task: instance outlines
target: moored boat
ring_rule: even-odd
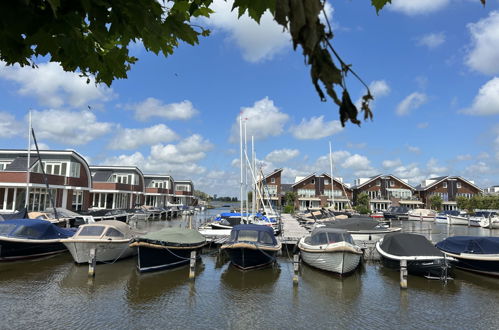
[[[70,252],[73,258],[76,263],[89,263],[91,250],[94,248],[97,262],[106,262],[126,258],[136,254],[136,249],[129,246],[134,237],[134,233],[131,227],[121,221],[113,220],[105,220],[90,224],[81,225],[75,235],[69,238],[60,240],[67,248]]]
[[[309,265],[319,269],[336,273],[342,275],[350,273],[356,269],[360,263],[360,259],[363,253],[360,247],[355,244],[353,238],[346,230],[333,228],[321,227],[313,230],[311,235],[301,238],[298,244],[300,250],[302,260]]]
[[[227,252],[233,265],[244,270],[253,269],[268,266],[275,262],[277,253],[281,248],[281,243],[277,242],[272,228],[267,226],[252,224],[235,225],[231,231],[231,235],[228,241],[222,245],[221,249]]]
[[[409,274],[423,276],[429,278],[443,278],[448,276],[450,272],[452,258],[448,258],[428,240],[424,236],[410,233],[393,233],[385,236],[380,241],[376,243],[376,248],[381,257],[382,262],[386,267],[394,269],[399,269],[401,260],[407,261],[407,269]]]
[[[74,231],[61,228],[48,221],[33,219],[15,219],[0,221],[0,260],[12,260],[28,258],[32,258],[59,253],[66,251],[66,247],[59,240],[70,237],[74,235]]]
[[[188,264],[190,261],[192,251],[196,251],[196,258],[200,258],[200,253],[202,248],[206,243],[206,239],[197,230],[181,228],[165,228],[161,230],[136,237],[133,243],[129,244],[133,247],[137,247],[138,251],[137,265],[139,272],[146,272],[159,270],[173,268]]]
[[[369,218],[355,217],[325,222],[315,225],[315,228],[323,227],[340,229],[344,229],[348,231],[356,242],[361,241],[377,241],[387,234],[400,231],[401,227],[392,227]]]
[[[492,216],[480,218],[479,225],[484,228],[495,229],[499,229],[499,216],[495,215],[490,215]]]
[[[499,237],[467,236],[452,236],[436,244],[437,248],[447,255],[457,260],[455,266],[458,268],[493,276],[499,276]]]
[[[413,209],[409,211],[408,212],[408,220],[417,221],[434,221],[437,213],[433,210],[427,209]]]

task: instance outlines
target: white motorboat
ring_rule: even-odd
[[[479,223],[481,227],[485,228],[494,229],[499,229],[499,216],[496,215],[491,217],[481,219]]]
[[[360,244],[365,241],[379,241],[385,234],[401,231],[401,227],[391,227],[386,224],[382,223],[370,218],[353,217],[350,218],[324,222],[315,224],[312,228],[318,228],[323,227],[341,229],[347,230],[349,234],[351,234],[354,241]]]
[[[111,262],[120,259],[132,256],[136,254],[136,249],[129,246],[135,236],[135,234],[130,226],[120,221],[114,220],[105,220],[90,224],[82,225],[74,236],[70,238],[60,240],[67,247],[76,263],[85,263],[89,262],[91,249],[95,249],[96,259],[97,262]]]
[[[346,230],[324,227],[320,227],[313,230],[310,236],[303,237],[298,243],[301,253],[301,257],[304,262],[313,267],[332,272],[342,275],[350,273],[356,269],[360,263],[360,259],[363,253],[360,247],[355,244],[351,235]]]
[[[435,221],[436,215],[437,215],[435,211],[434,210],[426,209],[413,209],[408,212],[408,220],[417,221]]]

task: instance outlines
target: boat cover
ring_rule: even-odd
[[[204,243],[206,240],[204,236],[200,234],[197,230],[191,229],[180,228],[166,228],[140,236],[136,240],[140,242],[147,242],[153,244],[163,245],[167,244],[172,245],[198,245]]]
[[[75,230],[70,230],[59,227],[46,220],[30,219],[16,219],[12,220],[6,220],[0,223],[0,236],[19,238],[25,238],[42,240],[47,239],[54,239],[71,237],[75,234]]]
[[[26,208],[24,208],[24,209],[18,212],[11,214],[0,214],[0,222],[1,220],[20,219],[28,219],[28,213]]]
[[[332,221],[324,222],[323,223],[327,228],[331,228],[344,229],[350,231],[360,231],[375,230],[381,224],[377,221],[372,219],[357,217],[353,217],[346,219],[340,219]]]
[[[455,236],[447,238],[436,245],[440,250],[451,253],[456,254],[466,253],[475,254],[499,254],[499,237],[466,236]]]
[[[427,239],[422,235],[407,233],[392,233],[384,236],[383,240],[380,246],[383,251],[389,254],[400,256],[443,256],[443,253],[439,250]]]
[[[242,231],[250,231],[259,233],[257,241],[261,243],[276,245],[277,243],[272,227],[264,225],[250,224],[241,224],[233,227],[231,231],[231,236],[230,241],[233,242],[239,241],[239,233]]]

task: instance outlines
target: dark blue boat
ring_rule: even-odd
[[[61,228],[46,220],[28,219],[16,219],[14,220],[7,220],[0,222],[0,260],[13,260],[38,257],[62,252],[67,250],[64,244],[60,243],[60,239],[67,238],[73,236],[75,231]]]
[[[453,237],[449,237],[442,241],[436,244],[436,247],[442,251],[447,255],[453,257],[457,260],[456,267],[467,270],[494,276],[499,276],[499,237],[465,236],[455,236]]]
[[[251,224],[235,225],[231,231],[230,239],[221,248],[228,253],[232,264],[237,267],[244,270],[259,268],[267,266],[275,262],[277,253],[281,248],[281,243],[277,242],[272,228],[268,226]]]

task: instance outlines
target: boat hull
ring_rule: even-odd
[[[144,246],[138,245],[138,262],[137,267],[140,272],[149,272],[175,268],[178,267],[189,264],[192,251],[196,251],[197,260],[201,258],[200,257],[202,247],[187,248],[163,247],[155,248],[157,247]]]
[[[28,242],[16,242],[0,240],[0,260],[4,261],[11,260],[15,260],[40,257],[64,252],[66,251],[66,247],[62,243],[58,242],[49,242],[45,243],[41,242],[32,243]]]
[[[455,267],[465,270],[492,276],[499,277],[499,260],[494,261],[480,260],[475,260],[467,258],[466,259],[457,257],[453,255],[456,260]]]
[[[251,269],[262,268],[271,265],[274,261],[275,263],[277,251],[273,249],[274,250],[267,250],[263,247],[258,248],[258,249],[246,247],[227,247],[223,250],[225,250],[229,256],[231,262],[234,266],[243,270],[247,270]]]
[[[452,225],[463,225],[467,226],[469,223],[468,218],[459,216],[454,216],[450,215],[448,216],[449,220],[449,224]]]
[[[130,257],[136,254],[136,248],[130,247],[130,241],[120,242],[109,242],[103,241],[101,242],[63,242],[71,254],[76,263],[88,263],[90,258],[90,251],[95,248],[96,254],[96,262],[110,262]]]
[[[409,221],[429,221],[435,221],[435,216],[427,216],[413,215],[409,215],[408,218]]]
[[[323,270],[335,273],[342,275],[350,273],[354,271],[358,266],[360,262],[361,254],[357,254],[345,251],[329,252],[311,252],[301,251],[301,257],[304,262],[313,267]]]
[[[450,269],[448,263],[445,259],[435,259],[431,260],[407,260],[407,270],[409,274],[419,276],[437,278],[442,278],[446,276],[450,275]],[[400,260],[391,259],[381,255],[381,260],[383,265],[388,268],[393,269],[400,269]]]

